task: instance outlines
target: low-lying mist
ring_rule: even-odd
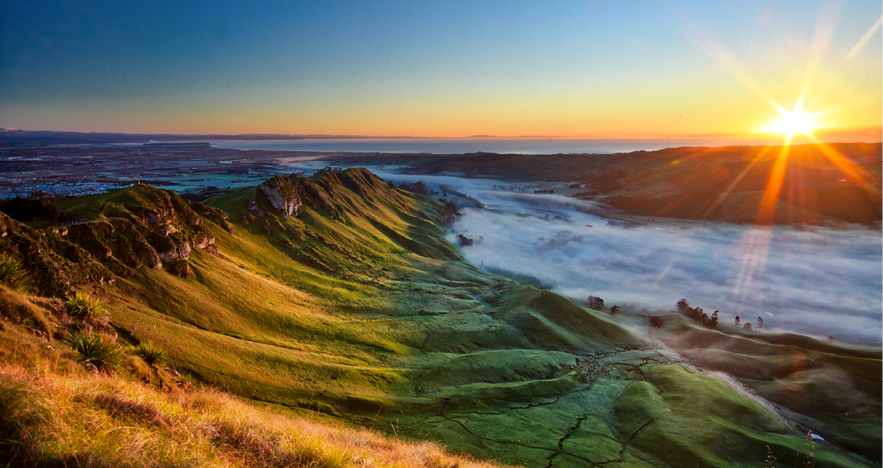
[[[462,250],[473,264],[528,274],[553,286],[556,291],[573,298],[584,300],[590,295],[603,298],[608,307],[616,304],[634,309],[671,310],[681,297],[708,311],[721,310],[721,321],[732,323],[737,315],[746,322],[763,316],[767,330],[804,333],[854,343],[880,343],[881,333],[881,232],[867,229],[837,230],[824,228],[808,231],[782,227],[772,228],[746,227],[721,224],[708,227],[681,228],[644,226],[631,228],[609,225],[606,218],[561,209],[561,196],[522,195],[477,198],[489,203],[486,209],[465,208],[454,229],[476,241]],[[538,203],[547,198],[550,204]]]
[[[452,176],[406,176],[374,166],[371,170],[394,183],[423,181],[431,186],[448,185],[485,203],[485,208],[462,208],[449,239],[456,244],[458,233],[474,239],[474,244],[461,248],[467,259],[475,265],[533,276],[559,293],[583,301],[590,295],[603,298],[608,307],[616,304],[635,311],[645,308],[651,311],[672,310],[679,299],[686,298],[692,306],[702,307],[708,314],[719,309],[721,322],[732,324],[737,315],[744,321],[756,322],[758,316],[763,317],[766,331],[792,332],[835,338],[838,342],[880,344],[883,331],[883,249],[880,231],[858,227],[850,229],[815,228],[806,230],[784,227],[773,228],[719,224],[681,228],[665,225],[625,226],[585,211],[599,212],[599,206],[559,195],[533,194],[533,188],[511,191],[507,181],[505,190],[491,188],[504,182],[497,180],[466,179]]]

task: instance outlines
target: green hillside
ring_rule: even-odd
[[[432,198],[401,191],[362,168],[304,178],[277,176],[264,183],[197,203],[145,184],[59,203],[70,219],[88,219],[78,225],[32,229],[0,213],[0,254],[19,261],[34,279],[33,291],[47,297],[66,297],[76,289],[100,299],[110,318],[108,333],[131,345],[152,342],[164,350],[184,382],[197,382],[295,414],[377,429],[394,437],[436,441],[451,450],[529,467],[638,466],[762,466],[770,451],[782,462],[768,466],[792,466],[797,454],[821,467],[879,466],[879,406],[855,415],[849,432],[830,442],[808,439],[807,430],[838,430],[829,417],[811,406],[821,401],[807,388],[783,397],[778,373],[766,379],[729,370],[735,377],[758,382],[759,396],[699,369],[717,361],[675,346],[679,332],[666,325],[672,337],[646,336],[647,320],[634,329],[601,311],[590,310],[572,300],[472,267],[444,237],[452,217],[445,206]],[[836,349],[823,351],[838,368],[869,376],[869,388],[840,388],[859,399],[879,391],[880,352],[868,357]],[[69,329],[25,306],[0,310],[11,326],[0,333],[18,333],[20,326],[38,331],[58,345]],[[768,345],[754,341],[751,354],[758,368],[777,365],[780,349],[795,352],[802,344],[786,343]],[[692,363],[672,352],[666,343],[682,352]]]

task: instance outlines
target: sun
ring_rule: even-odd
[[[794,135],[799,133],[801,134],[810,135],[813,128],[816,128],[812,122],[821,114],[803,112],[802,105],[802,101],[800,101],[793,111],[788,111],[777,105],[777,109],[781,115],[780,120],[762,129],[762,132],[784,134],[789,139]]]

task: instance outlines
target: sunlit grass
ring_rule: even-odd
[[[168,355],[165,350],[159,347],[151,341],[148,340],[133,347],[132,350],[133,354],[137,355],[148,364],[153,365],[166,363],[168,360]]]
[[[69,314],[73,317],[81,319],[100,319],[106,317],[107,313],[103,307],[99,299],[93,298],[85,293],[77,292],[72,296],[68,297],[64,302]]]
[[[29,292],[33,287],[33,280],[26,270],[18,260],[0,254],[0,283],[16,291],[23,292]]]
[[[3,365],[0,369],[0,409],[3,413],[0,438],[6,441],[0,461],[16,465],[78,465],[127,467],[142,466],[207,466],[230,467],[284,466],[301,467],[489,467],[494,465],[447,453],[432,443],[412,443],[385,437],[373,431],[316,422],[257,407],[223,393],[206,388],[189,391],[177,390],[167,394],[147,386],[108,375],[90,377],[50,374],[37,377],[21,367]]]
[[[83,333],[68,337],[65,341],[73,350],[77,352],[81,361],[94,366],[98,369],[108,371],[112,371],[118,368],[122,360],[123,355],[123,351],[113,338],[99,333]]]

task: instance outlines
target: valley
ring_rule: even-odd
[[[750,333],[723,324],[714,330],[673,311],[621,315],[485,271],[468,262],[447,238],[454,216],[447,205],[427,196],[407,192],[361,168],[312,175],[276,175],[254,186],[231,189],[199,202],[144,184],[53,203],[78,224],[24,223],[0,214],[0,254],[19,260],[34,280],[37,295],[64,298],[74,289],[101,299],[109,314],[109,333],[125,344],[153,343],[165,350],[182,383],[207,385],[289,414],[378,430],[394,438],[436,441],[448,450],[526,467],[607,466],[759,466],[772,455],[788,465],[795,456],[822,466],[880,466],[880,349],[840,345],[786,333]],[[7,349],[29,332],[37,346],[63,347],[63,314],[39,321],[23,309],[5,308],[2,336]],[[37,356],[16,358],[34,367]]]

